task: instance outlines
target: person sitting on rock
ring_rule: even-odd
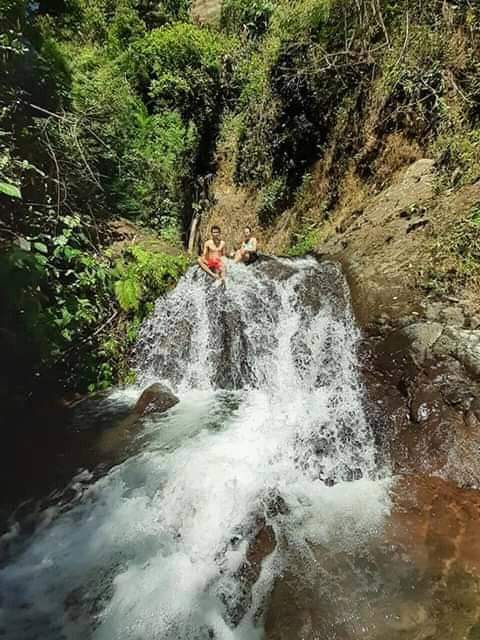
[[[224,261],[225,253],[225,243],[221,238],[221,229],[215,224],[211,229],[211,238],[205,243],[203,252],[198,261],[199,266],[209,275],[220,282],[224,282],[225,276],[225,265]]]
[[[257,248],[258,244],[256,238],[252,236],[251,228],[247,226],[244,230],[244,240],[239,250],[235,253],[234,260],[237,263],[242,262],[247,265],[253,263],[258,258],[257,252]]]

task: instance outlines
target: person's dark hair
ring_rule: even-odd
[[[211,232],[215,231],[216,229],[219,232],[221,232],[221,230],[219,226],[217,225],[215,225],[211,227]]]

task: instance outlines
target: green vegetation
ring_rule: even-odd
[[[270,20],[275,8],[275,0],[225,0],[222,4],[221,23],[222,29],[227,33],[232,34],[245,35],[251,39],[256,39],[262,36],[267,30]]]
[[[126,312],[133,312],[137,320],[142,320],[145,315],[151,311],[153,304],[157,298],[174,285],[185,271],[189,263],[185,256],[170,256],[159,253],[154,253],[137,246],[131,246],[121,260],[117,262],[115,272],[117,277],[114,287],[116,298],[121,308]]]
[[[293,206],[296,211],[297,228],[295,237],[304,235],[305,222],[298,199],[304,178],[319,161],[324,163],[322,207],[334,208],[339,198],[338,188],[347,172],[375,185],[376,171],[391,136],[397,136],[400,144],[421,149],[426,156],[437,159],[440,188],[472,183],[480,177],[480,11],[474,2],[407,2],[340,0],[306,0],[267,2],[227,0],[223,4],[222,25],[228,32],[243,36],[244,45],[235,70],[235,79],[238,98],[226,123],[230,130],[223,133],[234,163],[233,175],[237,182],[260,190],[259,223],[269,226],[283,210]],[[392,160],[393,169],[400,167],[403,150],[397,149],[397,164]],[[388,167],[381,168],[379,180],[389,175]],[[280,190],[282,184],[282,198],[274,197]]]
[[[216,127],[223,105],[221,61],[227,41],[189,23],[188,0],[141,1],[79,0],[40,2],[37,9],[20,0],[4,0],[0,5],[0,241],[0,347],[22,366],[9,372],[6,394],[19,390],[20,398],[39,379],[59,380],[67,389],[98,389],[128,378],[128,356],[139,324],[152,307],[153,301],[175,283],[189,264],[179,249],[170,256],[133,243],[119,260],[109,256],[108,246],[113,238],[112,220],[121,215],[142,226],[174,247],[179,247],[192,213],[194,186],[198,176],[210,169]],[[20,344],[23,358],[15,359]]]
[[[219,29],[197,26],[189,20],[189,0],[45,0],[34,6],[20,0],[1,0],[0,7],[0,273],[1,283],[0,340],[14,338],[25,346],[31,371],[50,372],[68,388],[99,388],[128,377],[128,352],[139,324],[157,296],[173,284],[188,265],[179,248],[192,218],[199,181],[214,171],[218,146],[235,182],[257,193],[257,214],[261,226],[272,226],[286,209],[292,210],[290,255],[301,255],[317,247],[327,215],[340,202],[344,176],[378,189],[414,150],[436,159],[439,189],[472,183],[480,177],[480,9],[470,0],[399,1],[379,0],[224,0]],[[134,243],[120,258],[108,252],[113,238],[112,221],[121,216],[178,249],[173,257]],[[449,234],[449,254],[457,257],[456,268],[471,272],[479,260],[474,250],[479,227],[475,217],[458,225],[460,236]]]
[[[263,225],[267,225],[272,222],[284,204],[287,194],[287,189],[284,179],[280,178],[277,178],[273,180],[262,189],[259,195],[258,218]]]
[[[314,251],[317,246],[319,238],[319,231],[317,228],[310,226],[305,226],[298,231],[295,235],[295,241],[288,251],[288,255],[292,257],[300,257]]]
[[[437,294],[456,295],[459,287],[469,287],[477,296],[480,291],[480,202],[465,218],[451,221],[450,228],[446,229],[438,240],[430,266],[427,272],[427,280],[426,289]]]

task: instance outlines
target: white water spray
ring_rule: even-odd
[[[158,301],[155,313],[142,329],[137,358],[140,382],[163,380],[173,387],[182,401],[166,415],[146,423],[143,450],[92,485],[77,504],[27,541],[24,550],[0,570],[0,627],[10,640],[92,639],[97,640],[249,640],[262,637],[261,612],[274,581],[295,554],[307,558],[312,544],[347,546],[360,544],[381,522],[388,507],[384,482],[378,480],[373,438],[366,419],[362,389],[356,366],[355,345],[358,336],[351,316],[347,287],[336,265],[309,260],[271,260],[253,267],[231,266],[226,291],[215,289],[207,278],[192,269],[168,297]],[[249,546],[260,525],[274,530],[274,551],[264,558],[256,585],[248,584],[244,575]]]

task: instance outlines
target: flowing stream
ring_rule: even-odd
[[[19,540],[0,569],[0,636],[13,640],[154,640],[247,640],[265,637],[264,616],[274,586],[283,575],[297,572],[306,583],[317,569],[315,549],[328,548],[348,552],[365,544],[378,533],[389,510],[388,473],[378,462],[355,352],[358,333],[352,317],[347,286],[337,265],[309,260],[270,259],[249,267],[231,265],[226,290],[212,286],[212,282],[195,268],[189,271],[172,293],[157,302],[155,311],[141,331],[136,358],[140,388],[156,380],[168,384],[180,398],[179,404],[164,415],[145,418],[130,457],[94,482],[87,473],[74,479],[76,497],[41,520],[34,533]],[[138,390],[117,391],[115,397],[138,395]]]

